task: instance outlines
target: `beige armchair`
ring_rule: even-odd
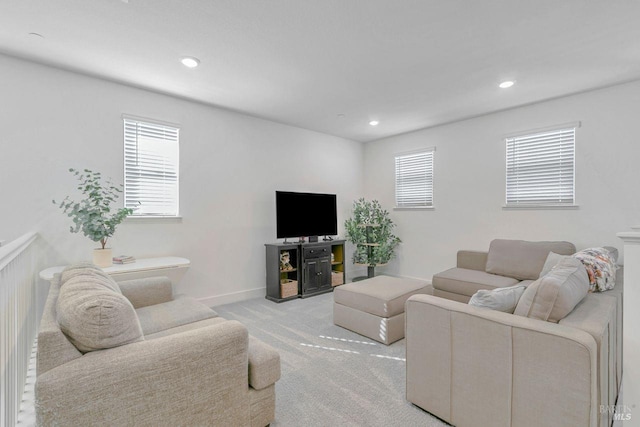
[[[122,294],[132,302],[140,321],[145,339],[116,347],[83,353],[76,349],[56,321],[56,303],[61,290],[59,281],[52,284],[44,312],[38,340],[38,363],[36,389],[36,408],[38,425],[133,425],[166,426],[222,425],[265,426],[275,419],[275,383],[280,377],[280,357],[273,348],[249,336],[246,328],[238,322],[222,319],[212,310],[193,299],[185,297],[173,298],[170,283],[166,277],[119,283]]]

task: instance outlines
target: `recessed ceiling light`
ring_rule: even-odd
[[[511,87],[516,83],[513,81],[505,81],[499,84],[500,89],[501,88],[507,88]]]
[[[377,126],[379,123],[379,121],[375,120],[373,120],[368,123],[372,126]]]
[[[185,57],[181,58],[181,63],[187,67],[190,68],[194,68],[198,66],[200,62],[200,60],[194,57]]]
[[[41,34],[35,32],[32,32],[28,33],[28,35],[39,38],[43,38],[45,37]]]

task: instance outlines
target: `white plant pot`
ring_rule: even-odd
[[[106,248],[104,249],[94,249],[93,254],[93,263],[97,266],[102,268],[109,267],[113,265],[112,256],[112,248]]]

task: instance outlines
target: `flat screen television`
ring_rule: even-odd
[[[306,236],[326,236],[337,235],[337,215],[336,194],[305,193],[276,191],[277,238],[299,237]]]

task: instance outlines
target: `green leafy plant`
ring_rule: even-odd
[[[357,264],[365,264],[372,267],[387,263],[393,258],[395,249],[401,240],[391,232],[395,226],[390,218],[388,211],[384,210],[381,205],[377,200],[367,201],[363,198],[353,202],[353,216],[345,221],[346,237],[350,241],[356,246],[353,256],[353,262]],[[376,246],[364,245],[374,243]]]
[[[67,197],[58,205],[73,221],[75,225],[70,227],[71,233],[76,233],[82,230],[83,234],[93,241],[100,242],[104,250],[108,238],[113,236],[117,226],[129,215],[133,214],[133,209],[127,208],[119,208],[112,213],[112,205],[118,198],[122,190],[123,185],[115,186],[109,178],[103,183],[100,173],[86,169],[82,172],[72,168],[68,171],[75,175],[80,182],[77,188],[86,196],[82,201],[76,202]],[[58,204],[54,199],[53,204]]]

